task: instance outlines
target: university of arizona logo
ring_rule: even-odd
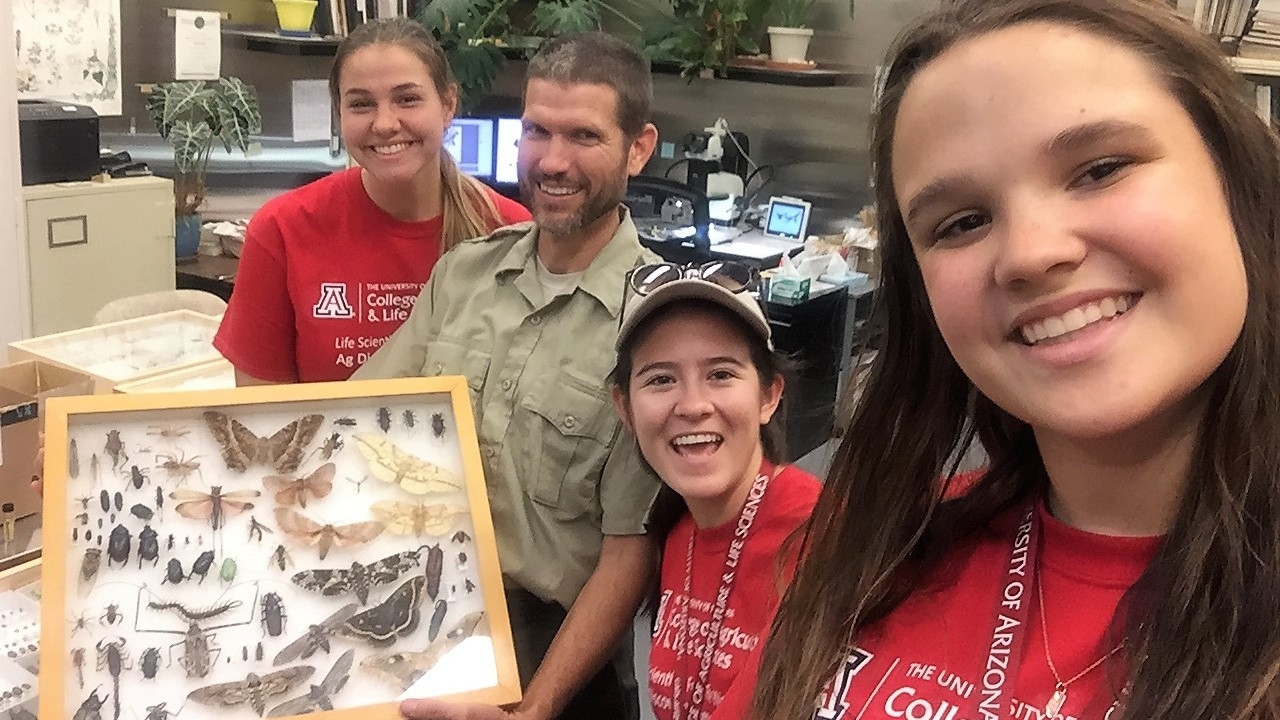
[[[814,720],[842,720],[850,705],[846,700],[850,685],[859,671],[869,663],[874,656],[863,650],[854,647],[825,688],[819,698],[818,708],[813,716]]]
[[[321,283],[320,287],[321,295],[318,301],[313,307],[313,317],[318,318],[350,318],[354,316],[354,310],[346,298],[347,287],[345,283]]]

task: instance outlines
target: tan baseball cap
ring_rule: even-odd
[[[627,298],[615,348],[619,349],[645,318],[660,308],[672,302],[682,300],[701,300],[714,303],[732,312],[743,320],[766,344],[769,350],[773,350],[770,326],[755,293],[748,290],[734,292],[712,281],[698,278],[682,278],[665,283],[644,294],[630,294]]]

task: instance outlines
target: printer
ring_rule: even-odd
[[[99,119],[92,107],[51,100],[18,100],[21,177],[23,186],[72,181],[86,181],[100,171],[99,146]]]

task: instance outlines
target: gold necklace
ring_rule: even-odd
[[[1056,667],[1050,654],[1044,603],[1044,595],[1041,577],[1043,573],[1038,570],[1036,574],[1036,585],[1045,655],[1049,667],[1055,679],[1056,683],[1054,691],[1044,708],[1043,717],[1047,720],[1052,720],[1058,717],[1060,711],[1067,701],[1067,692],[1068,686],[1085,676],[1123,648],[1123,641],[1071,678],[1064,681]],[[1114,704],[1111,710],[1115,710]]]

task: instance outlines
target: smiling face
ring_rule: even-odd
[[[706,527],[728,521],[740,509],[762,462],[761,426],[769,422],[780,401],[784,381],[779,377],[763,386],[743,329],[721,312],[693,305],[666,312],[641,331],[631,353],[631,370],[626,393],[615,388],[614,400],[624,421],[637,437],[643,456],[662,479],[686,500],[697,524]]]
[[[1149,426],[1184,430],[1198,421],[1198,391],[1241,333],[1247,298],[1243,261],[1216,166],[1190,117],[1140,55],[1108,40],[1060,25],[1029,23],[981,36],[953,47],[924,68],[906,89],[894,131],[892,170],[896,194],[940,332],[959,365],[981,391],[1008,412],[1032,425],[1042,442],[1046,433],[1069,439],[1102,438]]]
[[[339,75],[340,118],[342,137],[353,160],[379,182],[386,184],[409,183],[427,173],[438,173],[444,133],[455,115],[456,103],[452,93],[442,98],[427,66],[411,51],[396,44],[375,44],[358,49],[345,59]]]
[[[628,138],[617,121],[617,93],[606,85],[586,83],[563,84],[535,77],[526,84],[523,116],[523,128],[518,155],[519,180],[522,198],[543,233],[558,237],[576,233],[615,209],[624,197],[628,178],[639,173],[652,152],[657,131],[650,124],[635,138]]]

